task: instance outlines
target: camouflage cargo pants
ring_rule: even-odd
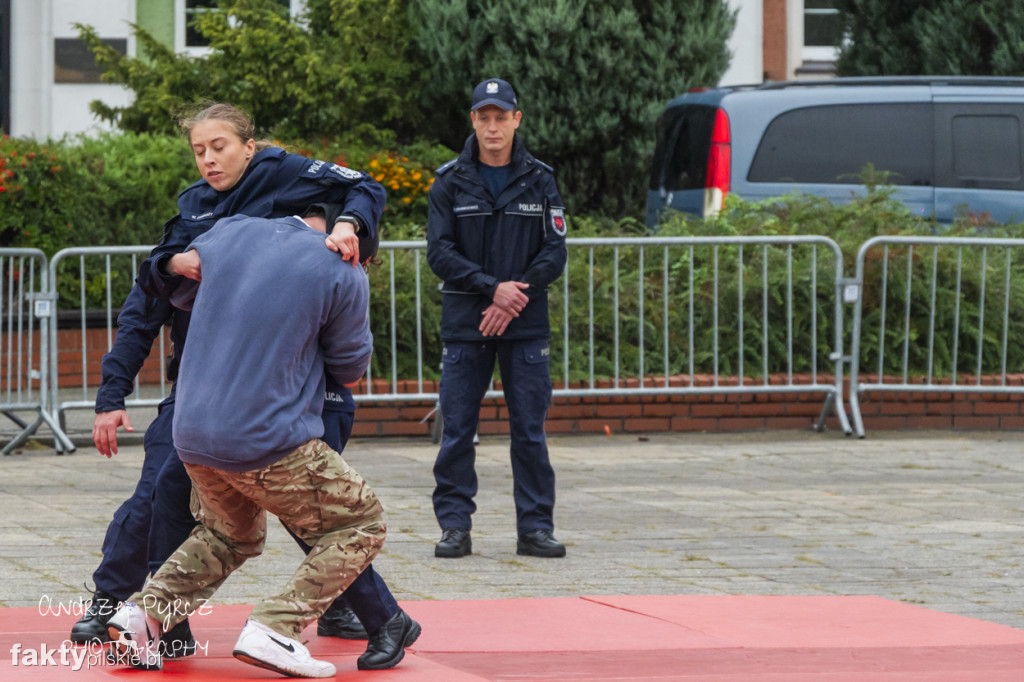
[[[313,548],[280,594],[259,601],[249,617],[292,639],[324,612],[330,604],[372,560],[383,544],[386,530],[379,501],[360,475],[322,441],[314,439],[304,444],[283,459],[263,469],[246,472],[231,472],[202,465],[185,464],[193,483],[193,509],[200,524],[132,599],[168,630],[204,604],[231,573],[247,559],[261,554],[266,538],[266,511],[274,514]]]

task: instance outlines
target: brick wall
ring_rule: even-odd
[[[792,391],[772,394],[738,394],[612,397],[592,398],[555,398],[550,409],[546,429],[549,434],[584,433],[717,432],[779,429],[811,429],[817,420],[824,402],[824,394]],[[866,430],[927,428],[932,429],[1024,429],[1024,394],[977,393],[887,392],[876,391],[862,396],[861,411]],[[353,433],[358,436],[430,435],[433,418],[421,423],[434,407],[434,403],[400,404],[379,402],[361,402]],[[508,412],[503,399],[484,400],[480,414],[480,434],[508,434]],[[1024,386],[1024,374],[1007,377],[1009,386]],[[826,419],[828,429],[838,430],[841,426],[834,415]],[[705,386],[710,385],[711,377],[697,376],[694,383]],[[810,383],[809,377],[794,376],[794,384]],[[398,391],[418,392],[412,381]],[[424,382],[423,392],[436,391],[433,382]],[[722,385],[737,385],[736,378],[719,380]],[[773,377],[773,384],[785,383],[787,376]],[[829,375],[819,375],[819,383],[829,383]],[[996,384],[996,378],[986,377],[982,383]],[[962,376],[957,381],[970,383],[974,379]],[[876,382],[876,377],[862,375],[865,381]],[[885,382],[896,383],[897,377],[886,377]],[[683,377],[674,377],[672,383],[685,381]],[[386,388],[383,384],[374,390],[382,393]]]
[[[793,77],[787,71],[787,31],[786,0],[763,0],[763,67],[766,80],[782,81]]]
[[[83,359],[82,334],[80,329],[58,330],[57,349],[57,372],[60,388],[81,387],[83,382]],[[108,348],[106,329],[87,329],[85,339],[85,377],[89,386],[97,387],[101,380],[101,361]],[[8,385],[15,386],[16,377],[7,377],[7,353],[18,351],[19,335],[4,332],[0,345],[4,354],[0,359],[3,375],[0,379],[0,391],[6,390]],[[140,373],[140,383],[159,385],[161,359],[159,351],[159,346],[155,344]],[[31,367],[39,369],[40,340],[37,329],[31,339],[33,353]],[[30,340],[27,331],[20,334],[21,351],[27,353]],[[169,330],[165,330],[165,349],[170,352]],[[22,366],[22,383],[24,387],[29,367]],[[16,359],[12,359],[11,375],[16,373]],[[117,337],[115,329],[110,338]],[[32,386],[37,386],[39,381],[34,381]]]

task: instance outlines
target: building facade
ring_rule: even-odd
[[[101,38],[124,54],[137,55],[132,25],[136,24],[178,52],[201,53],[204,49],[199,36],[188,28],[188,19],[196,13],[206,11],[216,4],[215,0],[0,0],[0,129],[13,136],[43,138],[95,131],[105,128],[91,113],[88,105],[94,100],[101,100],[112,106],[123,106],[131,101],[131,92],[121,86],[102,83],[93,55],[79,38],[75,24],[91,25]],[[296,12],[302,10],[302,0],[279,0]]]
[[[737,11],[737,24],[730,42],[732,60],[719,85],[756,84],[760,82],[829,77],[833,75],[840,42],[839,17],[833,0],[729,0],[729,5]]]
[[[188,27],[188,18],[215,5],[215,0],[0,0],[0,130],[15,136],[43,138],[101,130],[104,126],[89,111],[89,102],[99,99],[114,107],[130,103],[131,92],[117,85],[102,83],[92,55],[79,38],[75,23],[92,26],[105,41],[126,55],[137,54],[131,25],[136,24],[179,52],[202,53],[202,38]],[[737,12],[737,25],[730,42],[731,64],[720,84],[727,85],[829,75],[837,46],[820,43],[833,40],[829,22],[836,24],[832,0],[727,0]],[[295,14],[302,10],[303,0],[278,0]]]

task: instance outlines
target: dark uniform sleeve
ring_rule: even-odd
[[[567,252],[565,240],[567,229],[564,203],[561,198],[553,177],[549,173],[545,188],[544,237],[541,249],[531,261],[522,279],[531,286],[526,292],[531,299],[543,293],[563,272],[567,259]]]
[[[307,158],[290,153],[284,160],[280,169],[282,184],[275,197],[275,213],[279,216],[300,213],[313,203],[322,202],[340,204],[343,214],[356,216],[367,230],[370,238],[378,238],[378,224],[386,203],[386,192],[383,186],[365,173],[332,163]]]
[[[118,331],[112,348],[103,356],[101,384],[97,392],[95,411],[99,413],[125,409],[124,399],[133,392],[135,378],[151,351],[154,341],[159,335],[164,324],[170,320],[173,314],[173,309],[168,301],[147,297],[137,283],[127,297],[118,316]]]
[[[158,244],[151,252],[149,257],[141,264],[138,277],[138,284],[146,295],[159,298],[168,298],[177,287],[183,278],[179,275],[168,275],[165,270],[167,261],[174,255],[183,252],[195,235],[183,228],[177,215],[165,223],[163,236]]]
[[[498,279],[484,272],[482,266],[465,257],[458,248],[458,241],[455,232],[455,218],[447,178],[442,174],[438,174],[429,192],[429,201],[427,235],[427,261],[432,270],[444,283],[462,291],[482,294],[492,299],[499,283]]]

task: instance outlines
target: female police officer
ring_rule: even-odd
[[[104,381],[119,385],[125,396],[150,347],[139,353],[146,337],[151,341],[171,312],[166,300],[184,275],[198,276],[193,272],[175,272],[175,255],[222,217],[239,214],[272,218],[300,213],[313,203],[328,202],[344,207],[325,243],[355,265],[374,254],[379,239],[376,228],[386,198],[383,188],[365,174],[337,165],[296,155],[254,139],[254,124],[243,112],[228,104],[214,104],[181,121],[182,130],[188,135],[202,179],[182,192],[178,200],[179,214],[166,223],[162,240],[140,269],[138,285],[151,299],[140,304],[156,315],[134,314],[122,322],[113,349],[104,359]],[[162,460],[158,474],[147,466],[134,496],[121,507],[131,506],[130,513],[153,521],[122,528],[115,542],[104,542],[104,560],[94,575],[98,597],[123,599],[140,587],[146,573],[145,559],[130,572],[139,579],[134,586],[118,585],[118,593],[106,587],[105,572],[125,572],[124,564],[138,564],[138,558],[123,548],[143,546],[149,546],[149,568],[155,570],[184,539],[195,523],[187,506],[192,485],[174,449],[170,434],[174,391],[147,432],[146,455]],[[320,619],[318,633],[348,638],[369,637],[368,649],[359,662],[361,669],[393,667],[404,654],[402,645],[410,624],[383,582],[370,566],[343,595],[363,622],[354,619],[341,601]],[[354,406],[350,390],[329,383],[324,410],[325,442],[340,452],[351,430]],[[93,437],[101,451],[116,451],[116,429],[128,421],[123,410],[98,413]],[[184,346],[189,314],[174,310],[172,332],[175,349],[170,368],[172,377]],[[91,609],[75,627],[84,632],[103,631],[112,609]],[[141,328],[132,345],[119,343],[133,337],[132,323]],[[128,301],[143,295],[134,289]]]

